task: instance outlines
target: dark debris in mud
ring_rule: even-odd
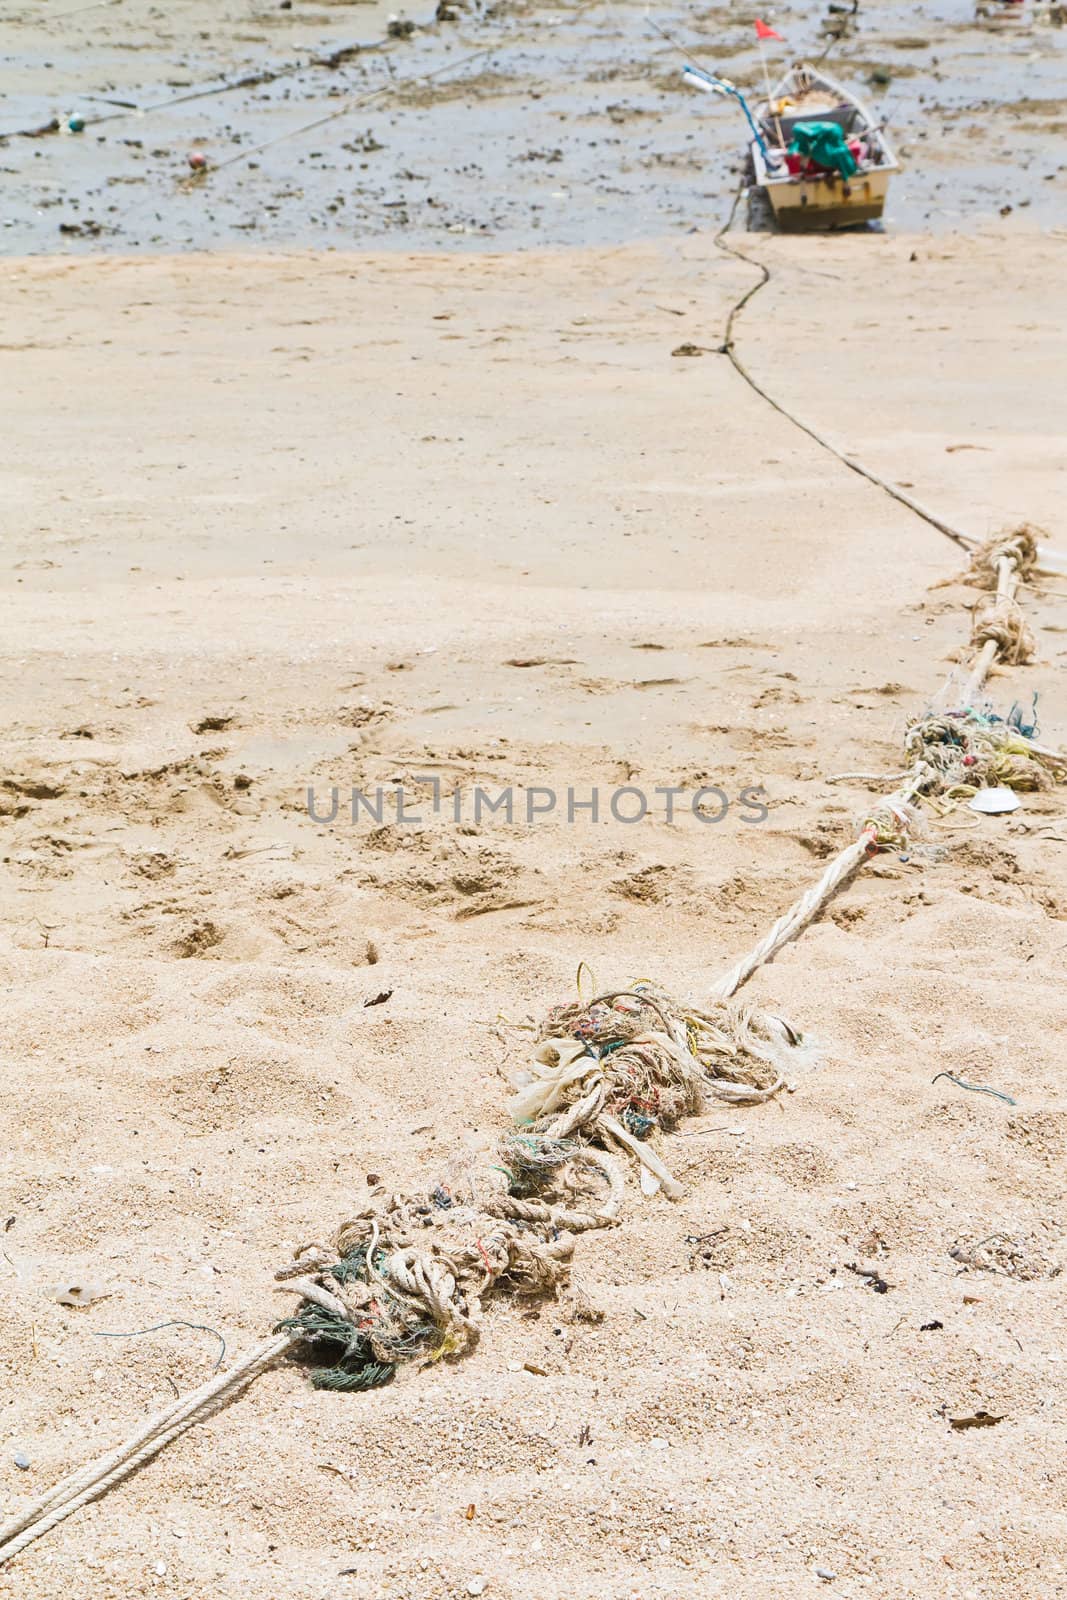
[[[251,13],[237,0],[196,0],[172,12],[101,6],[49,21],[28,6],[0,23],[0,83],[5,91],[0,156],[4,179],[0,242],[6,254],[267,247],[350,248],[365,246],[512,248],[610,243],[719,224],[743,171],[744,127],[734,106],[687,91],[680,77],[684,49],[758,93],[761,79],[749,13],[730,6],[693,7],[658,16],[679,47],[650,30],[641,3],[578,6],[448,1],[441,21],[430,6],[389,30],[389,11],[379,4],[303,5]],[[885,0],[850,9],[837,0],[823,8],[777,7],[774,24],[788,41],[772,64],[818,55],[886,115],[906,167],[892,187],[887,224],[903,228],[966,228],[1012,207],[1033,222],[1061,221],[1067,172],[1067,102],[1062,93],[1067,36],[1030,0],[1018,28],[995,33],[967,6],[937,15]]]

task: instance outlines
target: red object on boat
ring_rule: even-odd
[[[800,176],[811,179],[820,179],[831,175],[836,176],[834,169],[826,167],[810,159],[806,159],[797,152],[787,151],[785,155],[786,166],[791,176]],[[846,142],[850,151],[858,166],[862,165],[868,154],[867,146],[860,139],[851,139]]]

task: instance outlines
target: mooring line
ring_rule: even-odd
[[[764,263],[753,259],[729,243],[726,237],[732,225],[738,205],[748,186],[744,181],[736,193],[727,219],[714,237],[713,242],[717,248],[758,271],[760,276],[730,308],[719,353],[726,356],[745,383],[765,402],[849,469],[883,491],[931,526],[967,551],[973,550],[979,541],[955,528],[928,508],[861,462],[843,452],[813,426],[799,417],[766,390],[752,374],[737,352],[734,331],[738,319],[747,305],[771,280],[773,271]]]

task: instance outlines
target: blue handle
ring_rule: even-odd
[[[683,69],[683,74],[701,80],[704,85],[724,93],[736,99],[745,115],[752,134],[761,151],[768,168],[779,165],[777,161],[772,159],[762,134],[741,91],[729,81],[691,65],[686,65]]]

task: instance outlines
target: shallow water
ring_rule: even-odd
[[[641,3],[556,7],[508,3],[459,13],[458,22],[422,22],[411,39],[384,39],[387,5],[341,4],[270,9],[238,0],[165,9],[142,0],[112,0],[65,16],[29,4],[0,22],[1,129],[9,133],[80,115],[85,130],[0,142],[0,248],[5,254],[266,247],[520,247],[612,242],[717,223],[738,184],[745,129],[735,106],[691,91],[681,82],[682,46],[758,94],[762,78],[748,9],[692,4],[654,13],[677,47],[650,30]],[[1012,26],[983,26],[968,0],[936,0],[933,6],[882,0],[863,5],[844,39],[828,40],[825,3],[767,10],[788,44],[771,46],[771,71],[828,49],[825,67],[864,95],[888,126],[906,168],[891,187],[887,227],[967,229],[1012,210],[1043,226],[1067,219],[1067,100],[1064,96],[1067,29],[1050,25],[1047,8],[1030,6]],[[201,150],[214,170],[191,183],[188,155]],[[329,67],[329,57],[362,41],[369,47]],[[216,92],[238,78],[276,74],[258,83]]]

